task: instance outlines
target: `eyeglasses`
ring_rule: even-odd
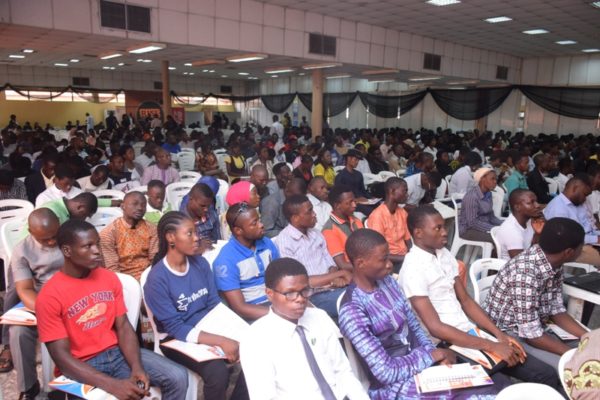
[[[237,220],[241,214],[248,210],[249,207],[247,203],[245,202],[241,202],[240,204],[239,202],[239,207],[232,221],[231,226],[234,227]]]
[[[294,301],[295,300],[300,296],[301,296],[306,299],[307,299],[314,294],[314,289],[311,287],[306,287],[300,291],[282,292],[279,291],[275,289],[272,289],[273,291],[282,295],[285,296],[286,300],[290,301]]]

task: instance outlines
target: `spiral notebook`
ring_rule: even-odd
[[[485,371],[481,365],[472,365],[465,363],[463,364],[457,364],[450,366],[441,365],[428,368],[415,376],[416,385],[419,393],[428,393],[479,386],[492,385],[493,381]]]

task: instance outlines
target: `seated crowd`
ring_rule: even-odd
[[[15,124],[1,132],[4,148],[17,144],[0,173],[0,199],[23,199],[36,205],[23,229],[23,239],[11,250],[3,312],[19,303],[36,312],[37,326],[3,325],[0,372],[16,370],[19,399],[34,399],[41,390],[36,371],[36,341],[44,342],[59,372],[69,378],[101,389],[120,399],[143,398],[151,387],[158,387],[164,400],[184,400],[188,389],[188,370],[203,379],[203,399],[492,399],[515,380],[543,384],[566,396],[557,366],[561,355],[580,345],[572,366],[585,363],[585,343],[600,340],[567,313],[563,300],[563,264],[577,262],[600,267],[600,221],[600,140],[592,136],[523,135],[506,132],[461,132],[400,129],[325,130],[322,136],[312,137],[309,126],[291,127],[289,116],[274,116],[272,127],[240,128],[235,122],[225,143],[220,117],[205,133],[195,129],[189,135],[170,118],[163,131],[157,118],[98,131],[72,127],[68,143],[57,144],[47,131],[22,129]],[[415,376],[430,366],[472,361],[450,349],[452,345],[493,353],[501,362],[489,372],[494,385],[421,394]],[[457,230],[453,236],[495,246],[494,255],[506,263],[496,274],[486,298],[479,305],[469,292],[465,274],[469,267],[449,250],[451,239],[440,208],[456,206]],[[152,321],[161,354],[146,350],[138,338],[142,326],[130,326],[122,288],[117,273],[131,276],[141,283],[145,301],[142,310]],[[170,186],[182,180],[178,153],[194,152],[196,177],[175,204],[167,196]],[[222,357],[203,362],[168,345],[169,340],[220,347]],[[577,385],[585,372],[571,367],[565,387],[573,399],[600,396],[599,387]],[[120,215],[98,230],[90,221],[100,207],[119,207]],[[340,344],[341,337],[350,344],[365,375],[359,375]],[[578,339],[564,341],[546,329],[550,321]],[[107,188],[122,192],[122,201],[95,196]],[[594,306],[585,303],[582,321],[588,323]],[[488,338],[471,334],[479,330],[487,332]]]

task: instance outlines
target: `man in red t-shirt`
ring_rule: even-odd
[[[187,372],[183,367],[159,355],[139,347],[136,335],[127,318],[121,283],[115,273],[98,267],[102,262],[98,234],[93,226],[85,221],[69,220],[60,227],[57,236],[58,245],[64,256],[64,266],[43,287],[36,302],[36,310],[40,340],[46,344],[51,356],[63,374],[79,382],[98,387],[120,399],[136,399],[147,395],[150,385],[160,387],[163,399],[180,400],[185,398],[187,387]]]

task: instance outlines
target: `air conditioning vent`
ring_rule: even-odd
[[[309,53],[316,54],[331,56],[336,56],[336,37],[310,33],[309,36]]]
[[[227,94],[231,94],[232,92],[232,86],[222,85],[220,87],[220,93]]]
[[[160,81],[154,81],[154,89],[157,90],[162,90],[162,82]]]
[[[75,86],[90,86],[90,78],[88,77],[72,77],[72,85]]]
[[[508,76],[508,67],[502,66],[497,66],[496,77],[496,79],[505,80],[507,80]]]
[[[150,16],[150,8],[119,3],[105,0],[100,1],[101,26],[111,28],[135,31],[140,32],[151,33]]]
[[[423,68],[425,69],[432,70],[440,71],[441,67],[441,56],[435,54],[425,53],[424,56]]]

